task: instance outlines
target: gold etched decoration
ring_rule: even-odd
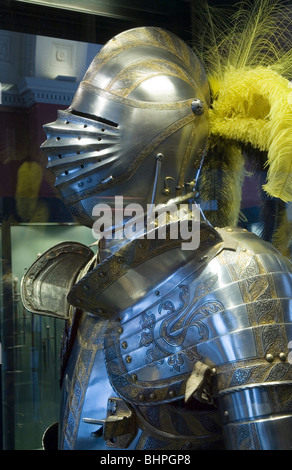
[[[163,404],[159,406],[140,406],[136,410],[136,414],[140,429],[143,431],[136,448],[138,450],[144,450],[152,448],[158,450],[162,449],[179,450],[185,450],[223,448],[222,428],[218,411],[211,407],[207,410],[201,410],[182,408],[178,402],[171,404]]]
[[[188,372],[163,379],[153,381],[139,380],[136,374],[129,373],[120,351],[118,327],[119,323],[114,325],[112,321],[105,338],[105,359],[111,385],[118,395],[135,405],[150,403],[156,404],[175,400],[184,396],[185,382],[189,375]]]
[[[218,312],[224,313],[225,309],[221,302],[214,300],[203,300],[204,296],[213,290],[219,278],[215,273],[196,283],[193,294],[187,284],[181,284],[153,308],[141,313],[140,328],[139,355],[142,359],[141,366],[131,369],[132,356],[124,354],[123,350],[128,344],[123,340],[120,347],[118,332],[119,328],[111,324],[106,335],[105,350],[107,367],[112,385],[119,395],[135,404],[148,403],[158,403],[176,400],[184,397],[186,381],[195,363],[202,358],[197,349],[197,345],[209,338],[209,331],[203,319]],[[140,380],[139,375],[139,367],[144,370],[143,377],[148,376],[148,380]],[[156,373],[151,372],[151,368],[156,368]],[[191,328],[191,333],[188,339],[188,333]],[[127,324],[122,325],[125,330]],[[157,377],[154,381],[152,377]]]
[[[277,352],[282,350],[287,344],[287,340],[286,336],[285,325],[277,324],[270,324],[262,327],[262,335],[261,333],[262,339],[263,351],[265,355],[270,354],[273,356],[277,354]]]
[[[171,54],[169,64],[173,62],[174,58],[179,57],[182,61],[186,70],[192,69],[193,74],[188,77],[188,83],[191,79],[193,86],[205,86],[207,92],[207,87],[205,75],[202,71],[201,65],[188,46],[180,39],[168,31],[157,28],[148,27],[148,28],[141,27],[130,30],[117,36],[107,43],[105,47],[98,54],[93,61],[85,75],[84,82],[94,83],[93,76],[97,76],[102,72],[102,68],[106,68],[109,63],[114,60],[119,61],[119,57],[124,54],[135,54],[135,49],[139,51],[141,47],[141,52],[137,54],[137,61],[139,68],[142,56],[144,61],[153,60],[153,50],[157,49],[158,58],[161,50]],[[114,82],[111,82],[113,86],[109,85],[106,87],[113,93],[117,93]],[[147,49],[152,48],[152,54],[147,60]],[[180,66],[181,74],[183,74],[183,67]],[[136,72],[138,80],[140,73]],[[144,47],[146,43],[147,48]]]
[[[179,110],[184,110],[189,111],[194,98],[179,101],[171,102],[158,102],[144,101],[132,100],[126,97],[112,94],[107,91],[100,88],[96,87],[89,83],[81,82],[80,86],[80,90],[88,91],[92,94],[93,98],[95,93],[96,93],[103,98],[119,104],[140,109],[161,110],[176,111],[176,115]],[[194,118],[193,112],[186,115],[190,118],[190,122],[193,122]],[[119,135],[119,131],[117,129],[116,134]]]
[[[217,390],[216,394],[220,395],[252,386],[266,386],[271,385],[276,382],[280,382],[284,384],[292,384],[292,365],[287,362],[282,362],[280,358],[273,356],[273,361],[269,362],[265,359],[253,359],[227,364],[216,368]]]
[[[146,358],[146,363],[150,365],[155,366],[163,364],[165,359],[168,366],[173,369],[179,372],[184,364],[185,357],[193,361],[203,358],[198,353],[195,345],[190,349],[184,345],[186,336],[190,327],[196,327],[197,330],[198,342],[205,341],[209,338],[209,331],[203,321],[204,317],[219,312],[224,313],[224,307],[221,302],[215,301],[207,301],[197,306],[198,301],[203,295],[212,290],[212,288],[217,281],[218,276],[214,275],[197,284],[195,291],[194,298],[190,299],[190,288],[186,285],[180,285],[178,296],[181,302],[177,308],[171,300],[163,300],[158,307],[158,314],[161,315],[166,312],[165,318],[157,328],[155,315],[146,312],[142,314],[142,329],[141,338],[139,346],[147,347]],[[180,352],[173,353],[174,347],[177,351],[178,347]]]
[[[241,450],[260,450],[261,448],[260,442],[256,426],[254,423],[246,423],[242,424],[234,425],[234,437],[235,441],[233,447],[234,449]]]
[[[256,318],[255,319],[256,323],[259,324],[269,324],[273,322],[277,317],[277,314],[280,313],[281,305],[278,304],[282,304],[281,303],[279,299],[260,299],[262,300],[257,300],[255,304],[255,310],[254,308]]]
[[[108,322],[97,321],[93,318],[87,317],[84,322],[85,316],[81,322],[77,337],[78,343],[78,350],[76,363],[74,368],[73,375],[64,412],[63,427],[61,436],[62,446],[63,449],[74,449],[76,441],[81,414],[88,382],[95,357],[97,349],[102,348],[103,342],[104,332]]]
[[[238,284],[247,311],[249,322],[252,328],[258,359],[251,358],[246,364],[243,371],[238,361],[235,365],[236,373],[231,379],[229,374],[226,370],[226,376],[218,378],[218,389],[220,390],[235,386],[238,378],[237,385],[260,383],[261,380],[268,381],[267,374],[270,369],[274,367],[275,361],[279,361],[279,355],[281,351],[286,354],[288,341],[282,301],[279,297],[278,290],[281,285],[287,286],[284,290],[283,296],[289,296],[290,274],[278,252],[254,235],[239,229],[230,230],[230,235],[240,242],[236,253],[223,250],[218,256],[223,263],[227,267],[233,278]],[[256,361],[256,367],[250,365]],[[280,363],[279,368],[283,369]]]
[[[187,82],[188,82],[188,76],[185,71],[174,64],[161,59],[154,59],[150,60],[146,60],[138,61],[131,65],[122,69],[111,81],[106,88],[107,91],[118,94],[118,96],[126,97],[141,83],[151,77],[158,76],[163,74],[180,78]]]
[[[252,366],[250,367],[245,368],[241,369],[237,369],[232,376],[231,381],[229,386],[232,387],[230,388],[236,387],[236,388],[248,382],[249,379],[251,375],[253,368]]]
[[[292,402],[291,385],[287,385],[283,384],[283,385],[278,384],[277,387],[272,387],[269,391],[269,399],[272,404],[272,408],[274,409],[276,413],[283,413],[290,412],[292,407]]]

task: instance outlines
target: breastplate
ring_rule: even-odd
[[[72,289],[69,299],[71,303],[87,305],[90,312],[111,319],[105,337],[105,359],[111,384],[118,395],[134,405],[169,403],[184,397],[187,380],[197,362],[202,361],[217,370],[216,395],[238,385],[239,377],[247,376],[252,366],[267,364],[265,356],[287,351],[289,330],[291,326],[290,312],[291,296],[291,263],[283,257],[269,244],[242,229],[227,229],[216,231],[207,226],[202,226],[200,249],[193,252],[184,252],[177,246],[150,240],[137,241],[134,246],[96,268]],[[253,383],[264,378],[250,373],[248,380]],[[271,371],[270,367],[261,369],[261,374],[268,376]],[[86,297],[86,292],[95,290],[94,299]],[[273,363],[278,368],[284,364]]]
[[[63,421],[76,441],[84,418],[92,418],[90,404],[104,392],[102,381],[96,382],[101,370],[95,348],[96,344],[105,361],[103,369],[108,390],[133,408],[142,435],[136,448],[172,448],[174,440],[180,449],[189,439],[194,443],[220,441],[222,419],[212,410],[206,414],[196,408],[191,411],[183,405],[187,386],[198,363],[203,364],[215,371],[212,383],[212,398],[225,406],[232,397],[240,396],[248,390],[268,390],[277,383],[288,386],[292,384],[291,364],[287,361],[289,340],[292,336],[291,319],[292,305],[292,264],[269,244],[264,242],[255,235],[241,229],[215,229],[202,222],[199,247],[196,251],[181,250],[180,240],[134,240],[95,267],[84,268],[75,285],[71,288],[67,298],[70,305],[83,310],[83,321],[77,335],[67,369],[72,371]],[[40,274],[54,273],[53,257],[45,255],[33,269],[40,269]],[[37,278],[34,271],[23,284],[29,294]],[[87,253],[75,262],[82,267],[92,255]],[[67,427],[74,423],[74,432]],[[76,402],[76,389],[80,400]],[[87,404],[89,392],[93,394]],[[100,407],[106,413],[105,404]]]

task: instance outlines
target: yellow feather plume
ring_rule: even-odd
[[[268,151],[267,163],[268,167],[267,182],[264,186],[265,191],[270,195],[281,199],[286,202],[292,200],[292,108],[289,102],[289,96],[292,92],[292,89],[288,80],[269,68],[257,67],[252,69],[238,70],[231,68],[225,72],[224,81],[217,98],[213,104],[213,108],[210,112],[210,118],[211,134],[249,144],[260,150]]]
[[[203,31],[197,29],[198,35],[195,39],[195,49],[206,69],[213,99],[210,115],[210,139],[219,137],[251,145],[257,149],[267,151],[267,181],[263,188],[271,196],[279,198],[286,202],[292,200],[292,85],[289,81],[292,77],[292,28],[291,11],[280,2],[267,0],[257,0],[253,2],[243,1],[238,5],[235,13],[231,15],[224,10],[209,7],[206,2],[200,10],[194,1],[194,12],[200,16],[200,24],[205,26]]]

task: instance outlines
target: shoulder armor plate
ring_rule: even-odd
[[[222,241],[213,252],[210,247],[203,253],[207,263],[201,265],[196,252],[182,268],[168,273],[164,281],[149,291],[140,289],[144,296],[137,304],[122,307],[119,313],[120,321],[110,323],[105,340],[105,359],[112,387],[121,397],[137,406],[170,402],[184,397],[187,380],[198,360],[216,369],[216,396],[238,385],[237,376],[234,372],[238,369],[238,377],[244,376],[249,386],[264,380],[267,385],[281,369],[286,381],[291,381],[292,370],[290,364],[282,364],[280,357],[271,364],[265,359],[271,355],[276,358],[283,350],[286,356],[288,339],[291,329],[291,309],[292,265],[273,247],[255,235],[240,229],[218,229]],[[139,283],[140,274],[135,267],[136,278],[132,277],[124,286],[130,288],[133,282]],[[152,264],[151,280],[159,266]],[[115,298],[112,289],[111,298]],[[229,366],[231,361],[234,369]]]
[[[74,283],[81,269],[93,258],[94,254],[92,250],[83,244],[75,242],[63,242],[51,248],[41,255],[26,272],[21,281],[21,296],[24,307],[30,312],[45,315],[66,319],[69,315],[69,305],[67,301],[67,295]]]
[[[129,307],[129,303],[136,302],[144,298],[149,289],[164,282],[165,278],[183,268],[188,262],[192,261],[192,269],[198,270],[205,265],[223,249],[235,249],[224,242],[220,234],[208,224],[200,223],[200,244],[197,250],[181,250],[182,238],[170,239],[168,231],[165,239],[150,239],[144,238],[134,240],[96,266],[77,283],[73,287],[68,295],[68,301],[72,305],[83,309],[101,318],[112,319],[120,312]],[[94,295],[88,294],[94,291]],[[167,289],[171,288],[169,283]],[[131,291],[128,286],[132,286]]]

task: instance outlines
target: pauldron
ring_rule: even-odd
[[[23,305],[29,311],[41,315],[47,315],[65,319],[69,318],[70,305],[67,300],[68,293],[83,271],[88,272],[87,264],[90,263],[94,255],[93,251],[89,248],[82,244],[77,242],[63,242],[51,248],[41,255],[26,272],[21,281],[21,296]]]

